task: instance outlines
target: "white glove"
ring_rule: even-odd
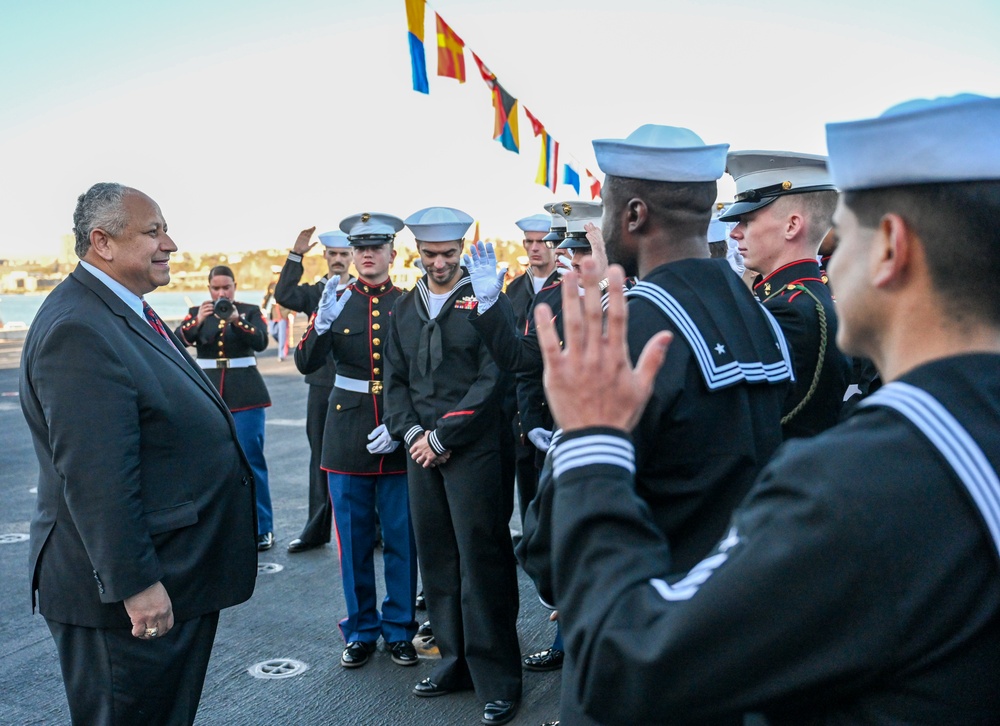
[[[739,251],[737,241],[728,237],[727,250],[727,260],[737,275],[742,276],[746,270],[743,257]]]
[[[350,298],[352,293],[350,289],[345,290],[338,300],[336,286],[332,281],[326,284],[320,300],[314,324],[314,328],[318,334],[326,333],[343,310],[346,303]]]
[[[470,247],[471,256],[467,254],[463,256],[463,261],[470,274],[471,281],[478,303],[478,312],[482,313],[489,309],[497,300],[502,290],[507,268],[498,269],[496,257],[492,243],[484,243],[480,241]]]
[[[566,250],[566,254],[557,255],[557,260],[556,271],[562,276],[566,274],[572,270],[572,264],[573,254],[572,250]]]
[[[527,437],[532,444],[540,451],[544,453],[549,449],[552,437],[552,431],[538,427],[533,429],[528,432]]]
[[[370,443],[366,447],[369,452],[373,454],[388,454],[393,452],[398,447],[400,442],[393,440],[384,424],[379,424],[368,436]]]

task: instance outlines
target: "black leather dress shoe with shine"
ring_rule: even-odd
[[[272,532],[267,532],[257,536],[257,549],[259,552],[268,550],[274,545],[274,537]]]
[[[290,553],[298,553],[321,547],[323,546],[323,543],[312,543],[304,541],[300,538],[294,538],[287,546],[287,551]]]
[[[564,652],[555,648],[551,648],[526,656],[522,660],[524,668],[531,671],[550,671],[562,668],[564,659]]]
[[[491,726],[496,726],[500,724],[506,724],[514,718],[518,707],[518,701],[508,700],[499,700],[488,702],[485,707],[482,719],[482,723]]]
[[[433,697],[445,695],[452,692],[434,683],[430,678],[426,678],[414,686],[412,690],[413,694],[422,697]]]
[[[391,643],[387,646],[391,656],[392,661],[398,665],[405,666],[412,666],[418,664],[418,658],[415,647],[412,642],[404,640]]]
[[[370,654],[375,651],[376,647],[374,643],[366,643],[359,641],[353,641],[348,643],[342,654],[341,665],[347,668],[356,668],[364,665],[368,662]]]

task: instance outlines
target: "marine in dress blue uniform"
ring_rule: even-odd
[[[264,453],[265,409],[272,404],[265,383],[256,366],[255,353],[265,350],[268,344],[268,331],[259,306],[233,300],[237,286],[231,270],[219,265],[210,272],[209,287],[213,302],[224,296],[232,302],[235,311],[224,320],[211,313],[212,301],[190,308],[185,318],[174,332],[186,346],[194,346],[197,352],[197,362],[217,388],[233,415],[240,443],[253,469],[256,486],[257,508],[258,550],[268,550],[273,544],[273,513],[268,481],[268,472]]]
[[[826,157],[782,151],[741,151],[728,153],[727,169],[737,182],[736,201],[720,216],[721,221],[737,223],[730,234],[738,243],[746,265],[759,274],[753,285],[754,292],[779,323],[791,350],[796,379],[790,388],[782,412],[782,428],[784,439],[813,435],[838,423],[850,372],[850,363],[836,346],[837,316],[833,300],[817,260],[817,251],[830,226],[837,195],[826,168]]]
[[[346,218],[341,224],[353,248],[358,279],[339,295],[329,286],[296,351],[296,362],[302,371],[316,370],[332,356],[337,370],[328,408],[321,463],[327,474],[336,527],[342,578],[348,614],[339,624],[346,644],[340,662],[349,668],[364,666],[381,636],[395,663],[406,666],[418,663],[412,641],[417,629],[414,613],[417,572],[416,553],[409,510],[405,452],[386,430],[383,385],[386,346],[392,307],[402,293],[389,279],[388,270],[395,253],[391,243],[404,222],[390,215],[365,213]],[[376,543],[376,503],[381,517],[386,594],[380,610],[377,603],[374,558]]]

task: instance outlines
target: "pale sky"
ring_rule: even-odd
[[[412,92],[404,0],[176,0],[139,3],[125,0],[0,0],[0,258],[57,255],[61,236],[70,232],[76,197],[96,181],[117,181],[142,189],[159,202],[181,251],[237,251],[290,246],[301,228],[334,229],[342,218],[360,211],[383,211],[402,217],[429,205],[455,206],[481,220],[483,236],[516,237],[513,220],[542,210],[543,203],[577,197],[565,186],[555,195],[534,182],[540,147],[525,116],[520,117],[521,154],[514,155],[493,141],[491,99],[468,50],[475,50],[505,87],[543,122],[566,154],[597,173],[591,139],[623,137],[646,122],[690,127],[709,143],[727,142],[734,149],[784,149],[825,154],[824,123],[872,116],[903,100],[971,92],[1000,97],[1000,4],[994,0],[952,0],[948,2],[852,0],[746,1],[435,0],[428,6],[425,39],[430,95]],[[435,9],[466,42],[467,83],[436,77]],[[720,197],[731,198],[733,184],[726,178]]]

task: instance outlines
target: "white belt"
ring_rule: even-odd
[[[199,358],[195,360],[199,366],[204,369],[214,369],[219,368],[223,369],[232,368],[244,368],[256,366],[256,359],[253,355],[248,357],[232,358],[206,359]]]
[[[372,381],[360,379],[355,379],[337,374],[335,378],[334,386],[341,389],[359,393],[372,394],[381,394],[384,385],[382,381]]]

